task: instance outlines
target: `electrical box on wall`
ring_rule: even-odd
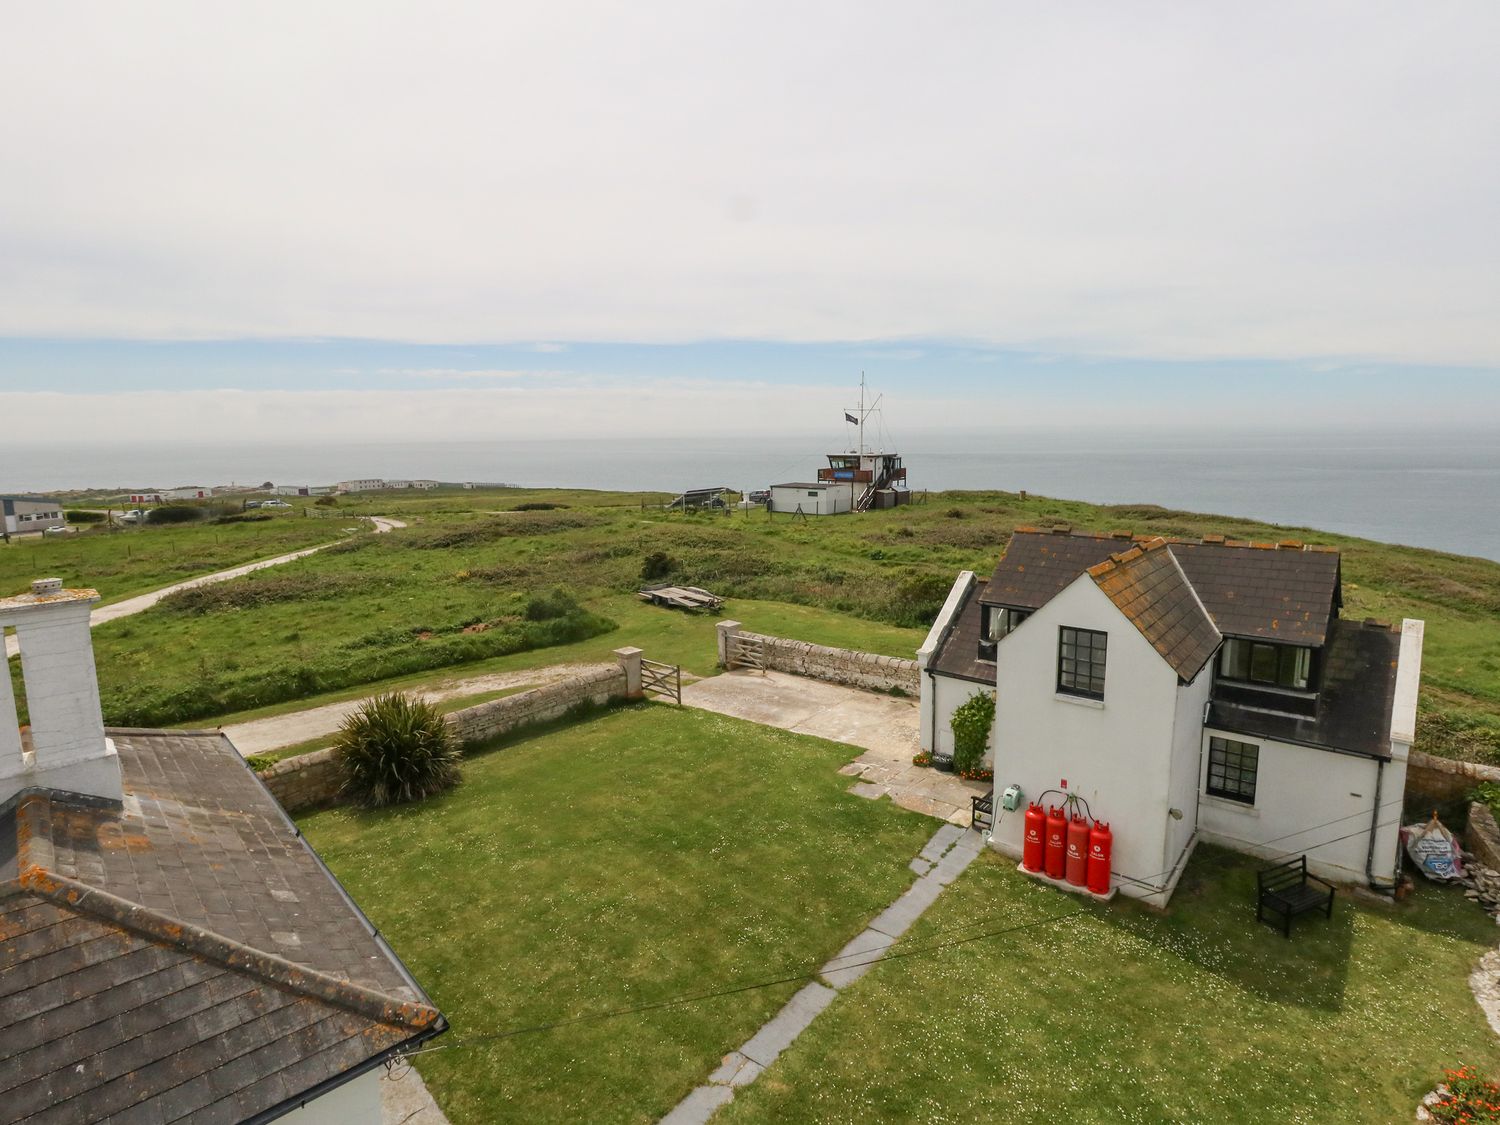
[[[1020,786],[1012,784],[1003,791],[1002,798],[1002,809],[1006,811],[1014,811],[1019,807],[1022,796],[1022,791]]]

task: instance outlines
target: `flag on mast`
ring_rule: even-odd
[[[845,411],[844,417],[848,423],[857,425],[859,421],[856,417]]]

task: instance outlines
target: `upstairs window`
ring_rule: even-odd
[[[981,612],[981,635],[979,645],[979,659],[994,660],[998,641],[1014,629],[1029,616],[1031,611],[995,606],[983,606]]]
[[[1060,627],[1057,690],[1061,693],[1102,700],[1104,696],[1107,632],[1067,627]]]
[[[1219,662],[1219,679],[1303,691],[1309,690],[1312,682],[1312,652],[1310,648],[1267,643],[1229,637],[1224,643]]]

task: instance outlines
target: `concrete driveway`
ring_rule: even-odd
[[[908,697],[894,697],[783,673],[737,670],[682,686],[683,704],[853,746],[865,751],[840,771],[858,779],[849,791],[874,800],[887,795],[898,805],[966,827],[971,817],[971,796],[989,791],[989,783],[968,782],[951,775],[911,764],[919,748],[919,715],[917,701]]]

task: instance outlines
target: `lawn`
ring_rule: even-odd
[[[1007,860],[986,852],[892,951],[930,950],[880,964],[841,997],[760,1079],[714,1119],[717,1125],[791,1121],[817,1123],[884,1121],[965,1122],[1050,1117],[1083,1122],[1381,1123],[1410,1120],[1417,1102],[1449,1067],[1468,1060],[1489,1074],[1500,1073],[1500,1051],[1465,983],[1470,969],[1495,940],[1495,924],[1455,892],[1423,885],[1412,899],[1394,908],[1339,899],[1332,922],[1304,919],[1290,942],[1253,919],[1254,862],[1218,849],[1200,847],[1165,915],[1123,900],[1101,907],[1026,880]],[[1002,928],[1013,932],[963,941]]]
[[[22,591],[37,577],[60,577],[66,585],[98,588],[105,604],[214,571],[340,539],[345,522],[284,516],[249,522],[151,526],[109,529],[95,527],[67,537],[15,536],[8,545],[0,541],[0,597]]]
[[[301,829],[448,1016],[454,1027],[417,1066],[454,1125],[497,1122],[654,1122],[791,996],[795,983],[497,1040],[481,1036],[812,970],[912,882],[907,863],[937,827],[931,819],[849,795],[837,768],[851,757],[851,748],[696,711],[643,703],[522,737],[469,758],[460,790],[418,807],[378,812],[334,809],[299,818]]]

